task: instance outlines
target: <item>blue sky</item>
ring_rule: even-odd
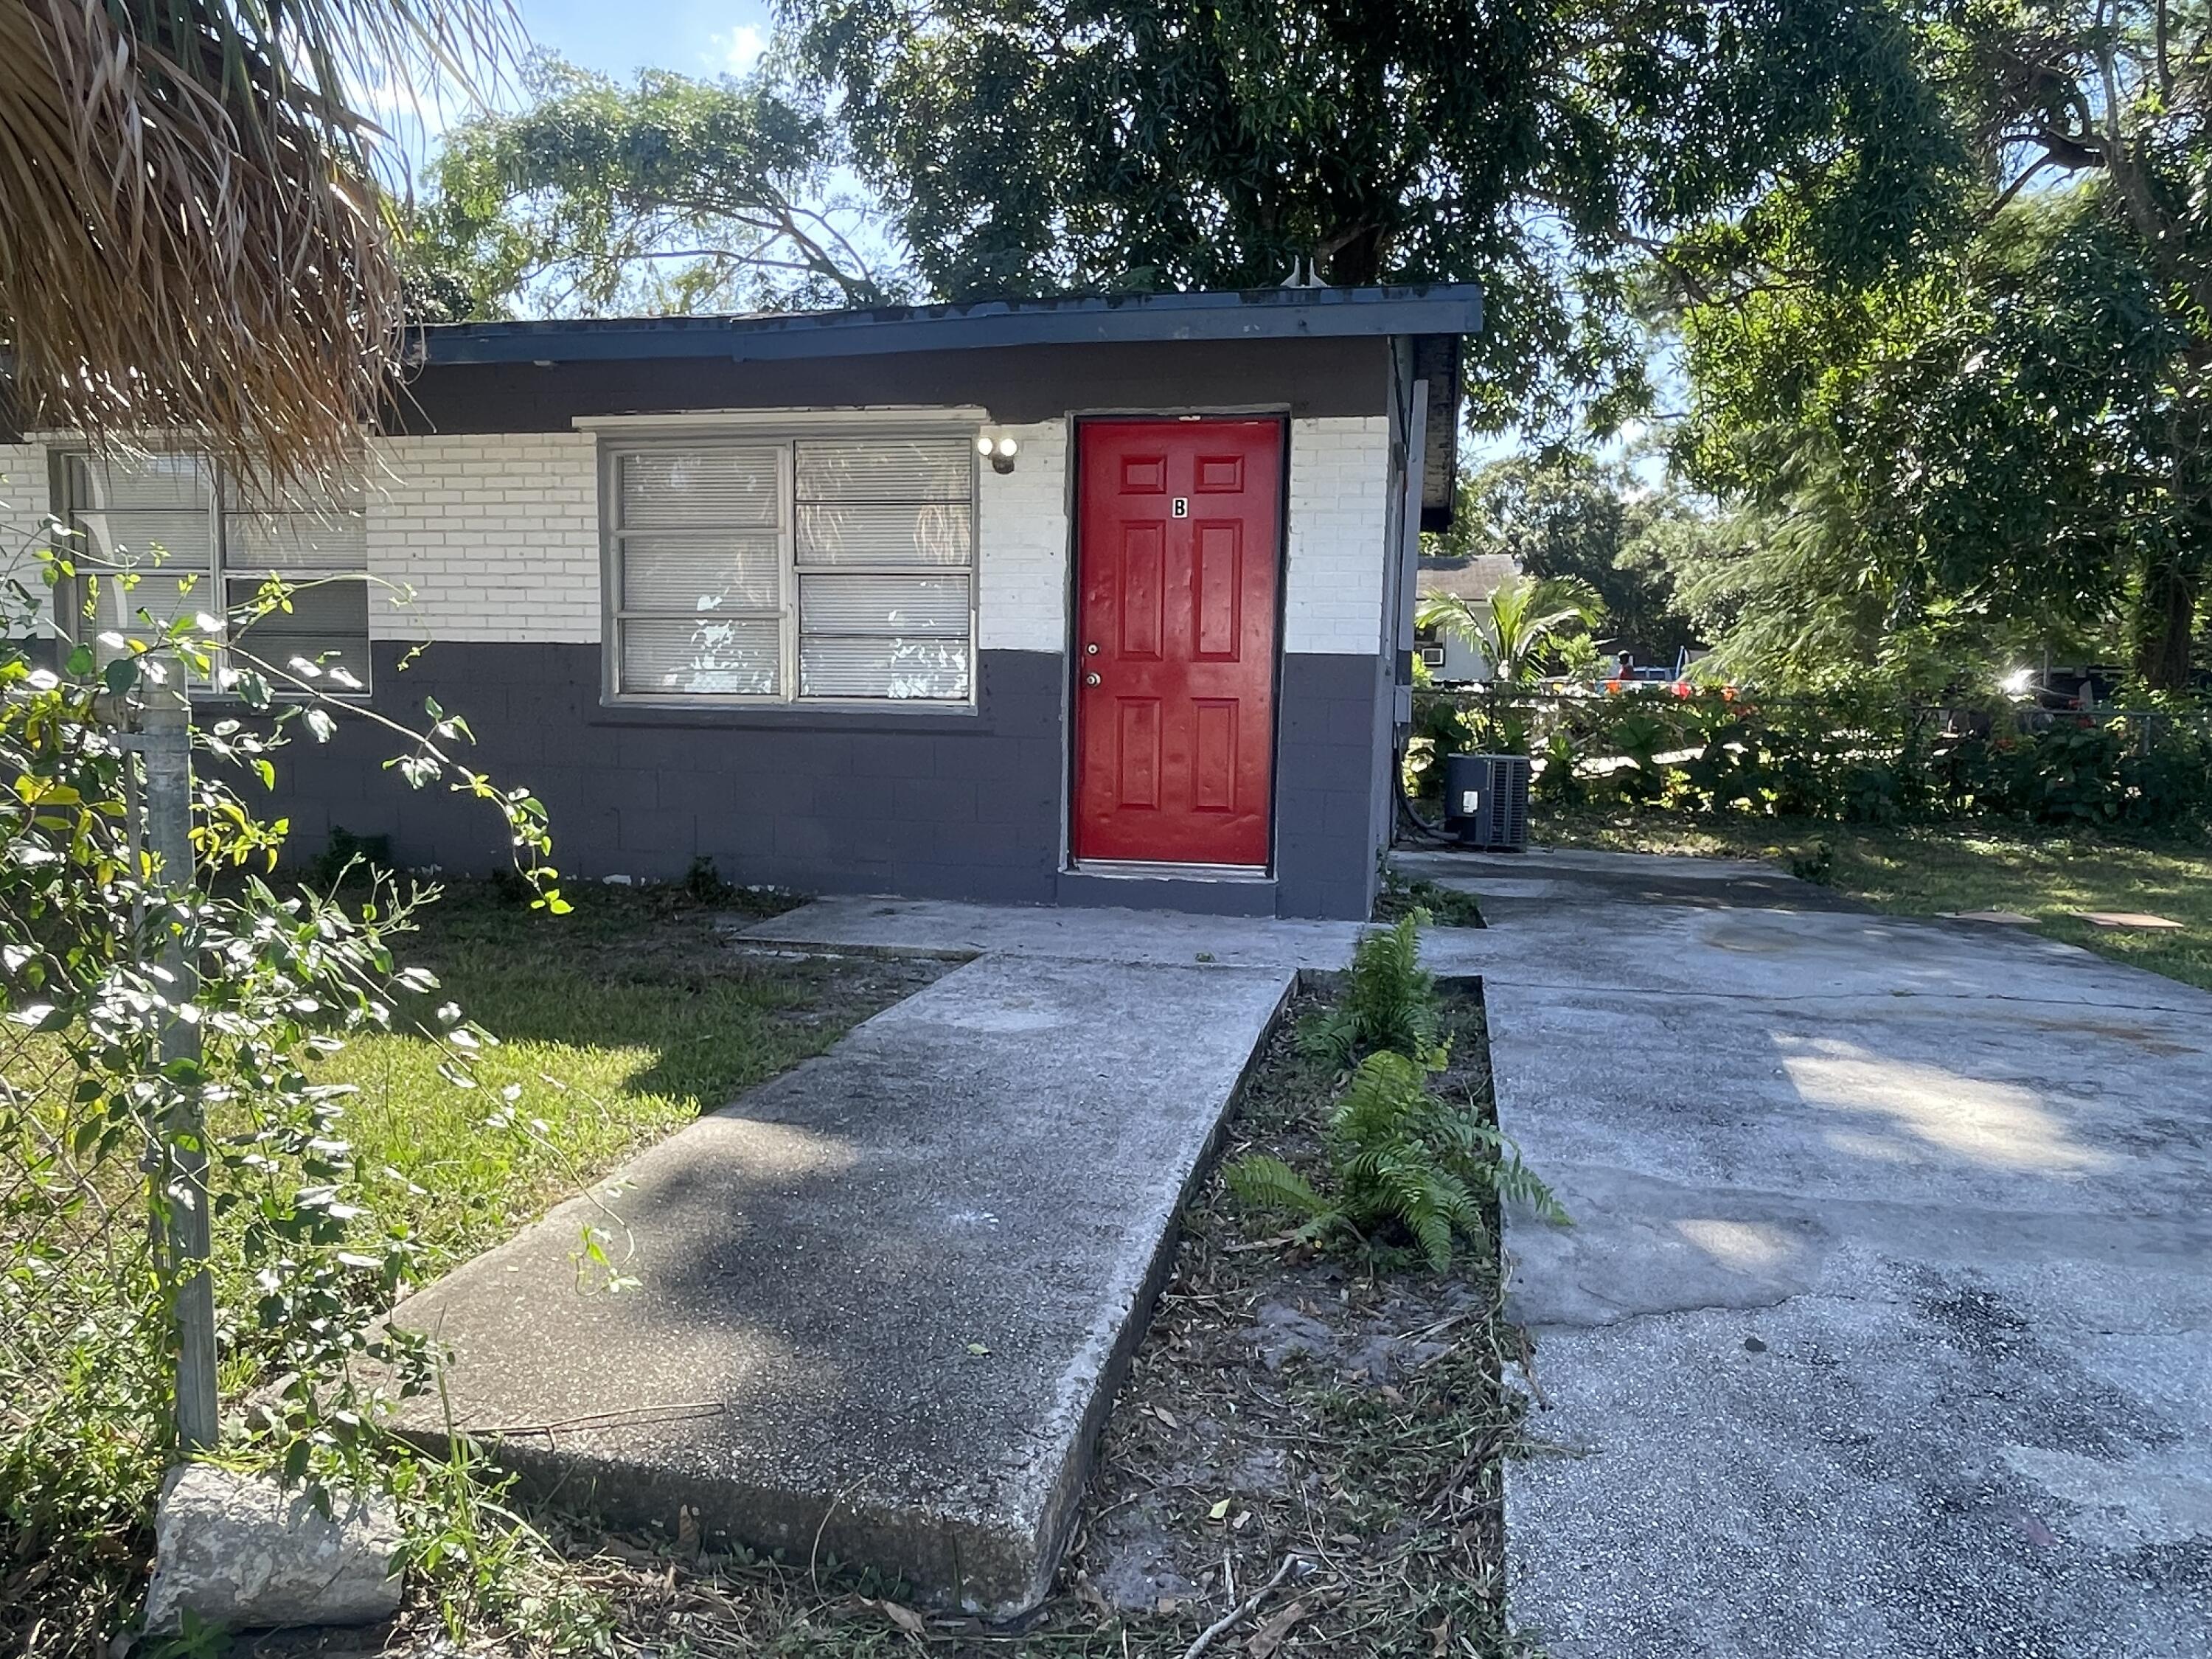
[[[640,67],[658,66],[696,76],[745,70],[758,56],[772,27],[768,5],[743,0],[517,0],[522,22],[535,46],[556,51],[576,63],[623,77]]]
[[[529,48],[555,52],[570,61],[626,81],[640,68],[659,67],[696,76],[745,72],[758,61],[773,28],[768,0],[515,0]],[[465,113],[465,107],[426,95],[418,118],[410,101],[371,88],[365,93],[366,105],[380,117],[410,162],[419,167],[432,133]],[[514,89],[509,86],[501,101],[512,101]]]

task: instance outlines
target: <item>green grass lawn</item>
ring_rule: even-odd
[[[357,1085],[345,1126],[364,1168],[390,1167],[421,1191],[389,1187],[377,1220],[409,1224],[441,1268],[483,1249],[653,1139],[834,1042],[849,1026],[929,981],[942,969],[925,962],[747,956],[732,951],[719,926],[734,920],[730,908],[699,904],[676,890],[587,888],[571,894],[573,913],[550,917],[477,885],[459,885],[424,912],[422,932],[400,945],[403,960],[433,969],[441,984],[411,1015],[449,998],[501,1041],[478,1056],[476,1090],[459,1090],[439,1076],[440,1049],[417,1030],[354,1037],[322,1066],[318,1079]],[[485,1127],[508,1085],[518,1087],[513,1129]]]
[[[365,1239],[402,1228],[424,1245],[422,1274],[440,1274],[599,1178],[634,1152],[832,1043],[855,1023],[935,978],[941,963],[743,953],[724,931],[745,921],[750,896],[706,905],[676,890],[582,889],[571,915],[550,917],[483,885],[457,884],[421,914],[420,933],[395,940],[399,961],[437,972],[440,989],[399,1008],[396,1030],[356,1036],[312,1067],[319,1081],[356,1085],[340,1127],[362,1172],[391,1172],[363,1182],[354,1236]],[[169,1387],[146,1263],[143,1180],[132,1151],[81,1170],[70,1156],[69,1081],[58,1042],[33,1032],[0,1041],[0,1079],[34,1109],[15,1121],[21,1144],[0,1141],[0,1651],[96,1651],[141,1592]],[[215,1271],[227,1404],[266,1382],[266,1356],[251,1337],[258,1286],[237,1249],[243,1205],[216,1218]],[[416,1024],[448,998],[501,1041],[483,1052],[473,1089],[440,1076],[441,1049]],[[219,1135],[246,1127],[217,1119]]]
[[[2195,843],[2133,843],[1981,823],[1891,829],[1765,819],[1690,820],[1651,814],[1607,817],[1551,815],[1532,823],[1532,836],[1542,844],[1770,859],[1887,913],[1921,915],[1972,910],[2008,910],[2035,917],[2040,932],[2121,962],[2212,989],[2212,848]],[[2079,919],[2081,911],[2142,911],[2183,923],[2180,931],[2135,932],[2104,929]]]

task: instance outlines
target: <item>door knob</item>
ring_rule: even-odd
[[[1084,682],[1087,687],[1096,687],[1101,684],[1101,676],[1096,672],[1086,673]]]

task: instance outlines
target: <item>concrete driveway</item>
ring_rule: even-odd
[[[1571,1231],[1510,1218],[1515,1304],[1535,1335],[1534,1434],[1549,1448],[1508,1475],[1512,1612],[1559,1659],[1702,1656],[2019,1656],[2142,1659],[2212,1655],[2212,995],[2015,931],[1857,914],[1764,867],[1566,854],[1511,859],[1413,858],[1421,872],[1482,893],[1491,930],[1438,939],[1438,963],[1486,974],[1502,1122],[1577,1219]]]

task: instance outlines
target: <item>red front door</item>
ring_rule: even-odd
[[[1077,859],[1265,866],[1269,853],[1278,569],[1284,430],[1276,420],[1085,422],[1079,428],[1075,811],[1072,844]]]

